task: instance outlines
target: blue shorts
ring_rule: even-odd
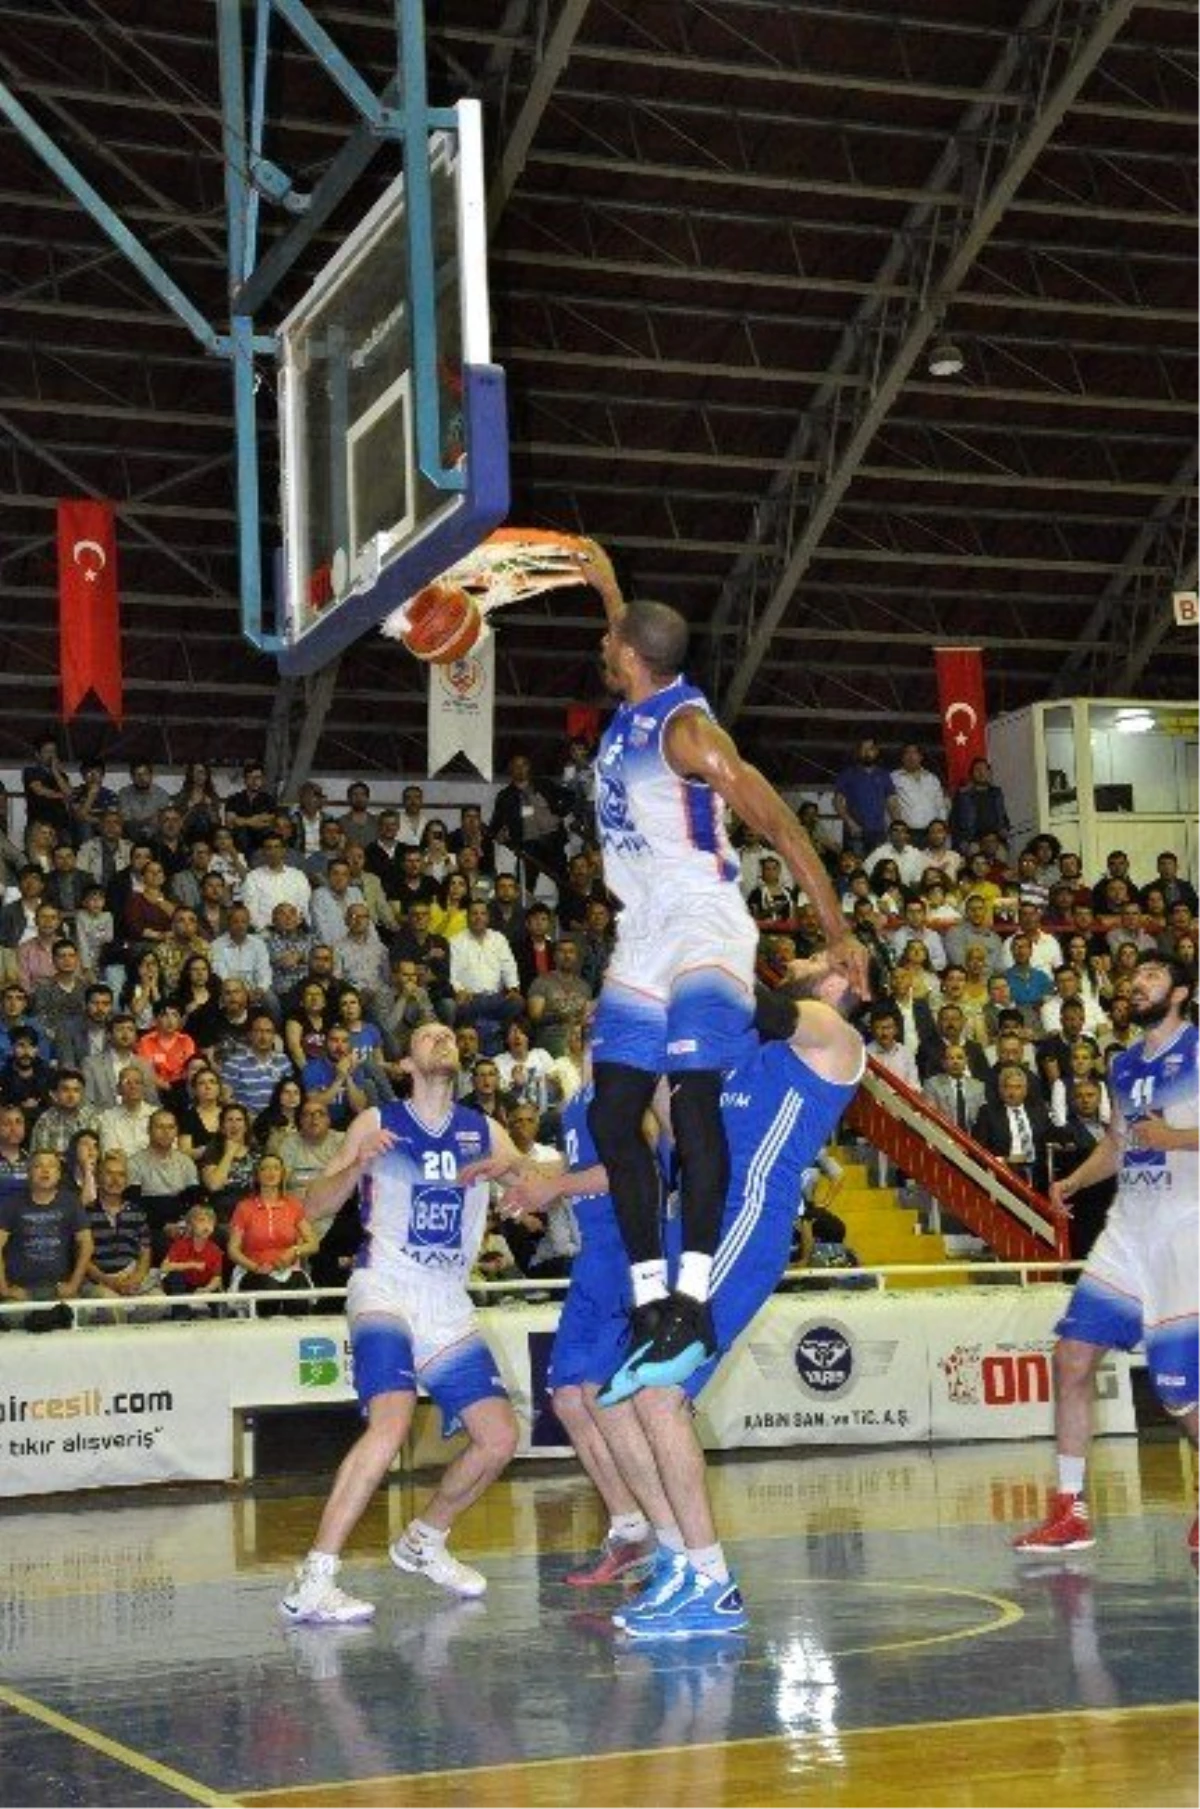
[[[448,1437],[461,1428],[463,1411],[484,1398],[508,1398],[508,1392],[485,1340],[476,1333],[436,1354],[417,1373],[411,1333],[401,1320],[373,1314],[353,1321],[350,1330],[355,1387],[364,1416],[372,1399],[387,1392],[417,1392],[418,1380],[441,1412],[443,1437]]]
[[[563,1303],[548,1366],[547,1385],[550,1390],[589,1383],[600,1386],[613,1374],[626,1353],[632,1295],[629,1262],[610,1200],[589,1200],[586,1214],[575,1205],[583,1244],[572,1263],[569,1287]]]
[[[1186,1414],[1196,1403],[1200,1389],[1200,1341],[1196,1316],[1184,1315],[1145,1327],[1139,1299],[1121,1292],[1085,1272],[1073,1290],[1067,1309],[1055,1327],[1056,1335],[1100,1347],[1131,1350],[1144,1340],[1148,1369],[1157,1396],[1169,1413]]]

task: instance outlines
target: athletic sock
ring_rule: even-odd
[[[1086,1459],[1059,1455],[1057,1460],[1058,1474],[1059,1491],[1077,1497],[1083,1493]]]
[[[631,1274],[635,1307],[643,1307],[667,1296],[666,1266],[661,1257],[632,1265]]]
[[[688,1558],[693,1568],[702,1575],[718,1583],[727,1583],[730,1579],[730,1574],[721,1543],[704,1548],[688,1549]]]
[[[677,1291],[687,1295],[694,1300],[703,1303],[709,1299],[710,1279],[713,1262],[712,1256],[686,1249],[681,1255],[676,1285]]]
[[[671,1523],[667,1525],[655,1526],[653,1530],[659,1547],[670,1552],[675,1555],[682,1555],[686,1549],[685,1541],[676,1523]]]
[[[405,1534],[411,1544],[423,1548],[441,1549],[445,1547],[448,1536],[447,1532],[433,1526],[415,1517],[410,1523]]]
[[[633,1544],[642,1543],[648,1539],[651,1531],[650,1523],[641,1512],[612,1516],[609,1531],[610,1538],[623,1543]]]
[[[340,1555],[328,1552],[313,1547],[307,1555],[306,1562],[322,1574],[331,1575],[340,1567]]]

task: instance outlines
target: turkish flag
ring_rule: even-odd
[[[568,740],[580,739],[594,745],[598,739],[600,727],[600,709],[594,706],[573,704],[566,709],[566,732]]]
[[[111,502],[69,498],[58,503],[57,534],[60,616],[61,715],[66,722],[80,709],[89,691],[119,724],[123,716],[123,697],[114,510]]]
[[[984,689],[983,656],[980,648],[940,647],[934,649],[948,788],[952,790],[966,781],[973,761],[987,757],[986,734],[987,713]]]

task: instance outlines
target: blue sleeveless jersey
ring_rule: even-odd
[[[597,1165],[601,1162],[589,1127],[588,1116],[594,1097],[594,1087],[589,1083],[576,1092],[563,1108],[561,1116],[563,1146],[567,1170],[573,1172]],[[609,1194],[605,1192],[570,1196],[579,1227],[585,1241],[596,1236],[602,1228],[615,1223]]]
[[[663,741],[670,719],[683,708],[696,709],[711,717],[712,711],[701,691],[680,677],[644,701],[619,706],[604,733],[596,764],[596,812],[607,884],[627,907],[716,885],[739,888],[740,866],[725,829],[722,798],[704,781],[681,777],[667,764]]]
[[[1174,1128],[1194,1128],[1198,1120],[1198,1033],[1195,1025],[1186,1022],[1167,1045],[1147,1056],[1143,1042],[1132,1045],[1113,1059],[1110,1082],[1122,1118],[1127,1126],[1150,1116],[1160,1116]],[[1165,1202],[1195,1202],[1200,1184],[1200,1165],[1197,1150],[1154,1150],[1125,1147],[1118,1176],[1119,1197],[1131,1199],[1161,1198]]]
[[[419,1276],[464,1285],[476,1257],[486,1223],[489,1190],[486,1180],[465,1186],[457,1179],[462,1168],[485,1157],[490,1152],[490,1130],[485,1116],[456,1103],[439,1126],[428,1128],[405,1101],[386,1103],[378,1109],[383,1126],[397,1137],[396,1145],[372,1162],[360,1189],[364,1238],[355,1266],[400,1282]]]
[[[726,1076],[721,1096],[721,1111],[731,1158],[731,1181],[720,1247],[742,1244],[766,1213],[793,1220],[802,1209],[802,1179],[858,1088],[860,1076],[848,1084],[833,1083],[817,1075],[785,1041],[760,1044],[752,1054]]]

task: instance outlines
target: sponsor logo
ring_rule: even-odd
[[[696,1038],[688,1038],[669,1043],[667,1047],[667,1055],[683,1055],[696,1053],[698,1046]]]
[[[341,1378],[338,1347],[336,1341],[327,1337],[309,1336],[300,1338],[298,1345],[298,1367],[297,1378],[301,1387],[324,1387],[338,1384]]]
[[[473,654],[468,654],[452,662],[434,667],[441,687],[456,703],[473,703],[485,689],[486,677],[480,661]]]
[[[722,1093],[720,1103],[722,1107],[748,1108],[751,1104],[751,1098],[749,1094],[740,1092],[727,1092]]]
[[[801,1383],[810,1393],[823,1398],[835,1397],[851,1387],[855,1370],[853,1344],[848,1331],[840,1325],[818,1323],[805,1328],[799,1336],[794,1353],[794,1363]]]

